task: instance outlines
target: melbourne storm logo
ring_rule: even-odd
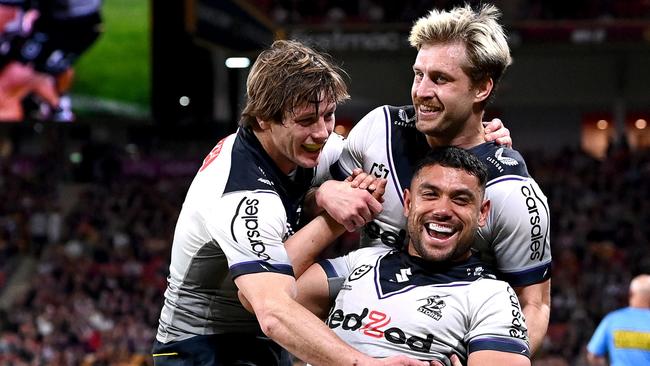
[[[422,313],[436,320],[440,320],[442,316],[442,309],[446,306],[445,302],[441,298],[441,296],[435,295],[422,299],[418,301],[426,301],[426,303],[418,308],[417,311]]]

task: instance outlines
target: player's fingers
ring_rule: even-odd
[[[346,230],[346,231],[350,232],[354,232],[356,230],[356,226],[353,221],[354,220],[349,219],[347,220],[346,220],[342,223]]]
[[[34,82],[34,87],[33,92],[44,100],[52,106],[57,106],[59,103],[59,97],[57,92],[54,78],[48,75],[44,74],[40,74],[35,77]]]
[[[359,170],[359,172],[353,172],[352,178],[353,178],[350,185],[352,188],[360,188],[362,182],[367,179],[368,175],[369,174],[362,172],[364,171]],[[355,171],[357,170],[356,168]]]
[[[360,216],[354,216],[356,217],[352,218],[348,221],[348,225],[346,225],[346,230],[350,232],[353,232],[362,227],[365,225],[365,220]]]
[[[363,222],[362,226],[373,219],[374,215],[371,208],[370,209],[370,204],[367,205],[361,208],[359,214],[363,220]],[[376,200],[372,199],[371,202]]]
[[[456,354],[452,354],[450,358],[450,360],[452,364],[452,366],[462,366],[462,364],[459,358]]]
[[[497,144],[511,148],[513,143],[512,138],[509,136],[505,136],[496,139]]]
[[[373,197],[377,198],[383,197],[387,183],[387,179],[378,179],[369,187],[369,191],[372,193]]]
[[[499,118],[495,118],[490,121],[484,121],[483,124],[486,135],[487,134],[491,133],[500,129],[504,127],[503,123]]]
[[[361,182],[358,187],[358,188],[363,189],[367,189],[373,185],[377,179],[375,176],[369,174],[365,174],[365,177]]]
[[[382,201],[383,203],[383,198],[381,197],[377,198],[373,196],[367,202],[367,206],[372,216],[370,220],[372,219],[383,210]]]
[[[352,177],[355,177],[360,174],[364,172],[363,171],[361,168],[354,168],[352,172]]]

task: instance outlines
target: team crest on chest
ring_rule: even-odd
[[[441,296],[437,295],[434,295],[418,300],[427,302],[416,310],[428,316],[437,321],[441,319],[442,315],[442,310],[446,305],[444,301]]]

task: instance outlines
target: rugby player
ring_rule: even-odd
[[[238,131],[220,141],[205,159],[189,189],[175,229],[167,288],[153,351],[154,365],[291,365],[287,351],[314,365],[425,365],[429,364],[401,356],[373,360],[341,340],[319,319],[295,301],[296,292],[294,273],[301,274],[307,263],[292,267],[292,250],[302,251],[301,245],[284,247],[298,226],[302,198],[312,183],[313,169],[318,164],[320,152],[334,128],[336,105],[349,97],[339,69],[326,57],[295,41],[276,41],[269,49],[262,52],[251,69],[247,82],[247,102],[242,114]],[[361,200],[366,200],[376,215],[382,205],[365,190],[353,189]],[[239,299],[254,310],[249,314]],[[317,241],[318,235],[309,234]]]
[[[495,267],[500,278],[509,282],[518,294],[526,319],[533,353],[540,347],[547,328],[550,314],[550,292],[551,258],[549,235],[549,209],[546,197],[527,170],[524,158],[515,150],[486,141],[482,124],[485,108],[511,59],[503,28],[497,21],[500,12],[495,6],[485,4],[475,11],[467,5],[447,11],[432,10],[427,16],[418,20],[411,29],[409,41],[418,51],[413,67],[412,105],[399,107],[383,106],[370,112],[354,126],[346,140],[339,160],[330,167],[331,175],[340,181],[359,168],[368,173],[388,180],[382,212],[362,230],[361,246],[382,245],[399,248],[405,242],[407,222],[402,213],[405,201],[404,189],[410,185],[415,163],[433,147],[451,145],[469,149],[487,165],[489,173],[486,194],[491,203],[487,224],[479,230],[474,247],[481,252],[482,260]],[[338,221],[337,211],[343,204],[334,184],[322,184],[315,196],[316,203]]]
[[[405,190],[403,215],[407,217],[408,243],[404,249],[394,249],[385,245],[362,248],[342,257],[326,260],[312,266],[298,279],[298,300],[320,317],[327,318],[327,325],[341,338],[362,352],[378,357],[405,354],[422,360],[435,360],[451,366],[449,355],[455,355],[466,365],[530,365],[526,324],[515,292],[506,282],[498,280],[471,251],[477,229],[487,223],[490,202],[483,199],[488,171],[475,155],[458,147],[442,147],[432,151],[414,170],[410,188]]]

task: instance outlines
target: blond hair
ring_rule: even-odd
[[[466,4],[462,7],[456,7],[449,11],[431,10],[428,15],[416,21],[411,30],[409,37],[409,41],[412,46],[419,50],[425,45],[433,44],[462,42],[466,48],[467,64],[463,68],[474,84],[492,78],[495,89],[505,70],[512,62],[509,48],[504,30],[497,20],[500,16],[500,12],[494,5],[484,4],[476,11]]]
[[[349,98],[346,84],[341,75],[346,73],[340,68],[332,63],[330,58],[297,41],[282,40],[273,42],[270,48],[264,51],[259,55],[248,76],[247,83],[247,100],[240,119],[240,126],[257,128],[257,119],[277,123],[281,123],[286,113],[293,113],[295,108],[309,104],[314,104],[318,108],[319,103],[324,100],[339,103]]]

